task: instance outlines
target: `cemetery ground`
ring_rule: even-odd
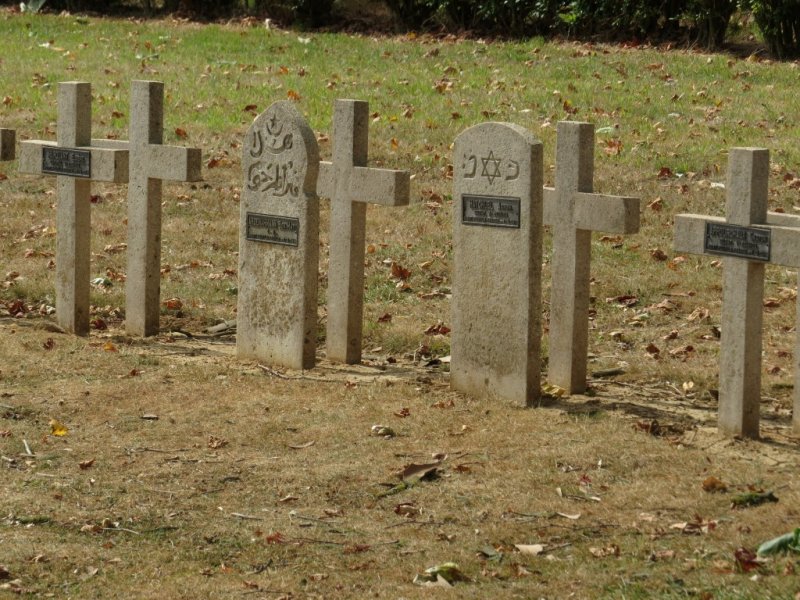
[[[797,554],[755,559],[757,545],[800,526],[797,436],[790,431],[797,273],[768,266],[765,298],[761,440],[726,439],[715,433],[721,275],[718,261],[672,251],[672,218],[678,213],[724,214],[726,154],[734,145],[770,148],[770,211],[800,211],[798,64],[765,61],[761,55],[709,54],[654,48],[421,37],[375,37],[283,31],[252,21],[218,25],[19,15],[6,10],[0,14],[0,126],[17,129],[17,139],[54,139],[56,83],[70,79],[93,82],[93,137],[127,140],[129,82],[148,78],[165,82],[165,142],[203,148],[203,183],[164,186],[161,333],[145,340],[123,333],[126,186],[95,183],[92,200],[92,332],[85,338],[62,334],[52,325],[55,180],[18,174],[15,162],[0,163],[2,285],[0,289],[0,467],[0,595],[67,597],[422,597],[436,592],[411,582],[429,568],[456,562],[459,571],[442,571],[460,597],[796,597]],[[463,129],[486,120],[515,122],[544,142],[545,184],[552,185],[556,122],[581,119],[596,124],[595,191],[642,197],[642,228],[636,236],[593,236],[590,392],[567,398],[551,387],[539,408],[524,409],[450,392],[448,379],[451,276],[452,142]],[[235,359],[234,331],[216,325],[235,319],[242,137],[255,116],[276,100],[294,100],[317,134],[323,159],[329,157],[333,99],[350,97],[370,101],[370,165],[412,171],[412,204],[406,208],[368,207],[364,361],[358,366],[333,365],[324,356],[328,225],[326,200],[321,205],[319,367],[301,373]],[[545,325],[549,303],[550,240],[546,234],[543,270]]]

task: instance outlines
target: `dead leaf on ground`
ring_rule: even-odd
[[[411,480],[420,480],[426,478],[435,476],[437,471],[443,462],[438,461],[434,463],[422,464],[410,464],[404,467],[398,474],[399,478],[404,481]]]
[[[541,554],[545,551],[545,545],[541,544],[515,544],[515,547],[520,553],[528,555],[537,556]]]
[[[619,546],[615,544],[612,544],[601,548],[593,547],[589,547],[589,552],[594,556],[598,558],[611,557],[620,557],[620,550]]]
[[[688,522],[680,522],[670,525],[670,529],[674,529],[678,530],[682,533],[689,535],[696,535],[705,534],[716,529],[718,522],[715,520],[705,520],[699,515],[695,515],[693,520]]]
[[[416,506],[412,503],[402,503],[395,506],[394,511],[397,514],[406,517],[412,517],[417,516],[421,514],[421,510]]]
[[[93,459],[86,460],[79,463],[79,468],[82,470],[86,470],[90,468],[94,465],[96,459],[92,458]]]
[[[727,491],[727,487],[725,483],[713,476],[709,476],[702,482],[702,486],[703,490],[710,493],[725,492]]]
[[[754,552],[744,547],[739,547],[734,551],[734,556],[736,567],[739,572],[746,573],[758,569],[762,566],[762,562]]]
[[[391,262],[391,276],[396,279],[405,280],[409,278],[412,272],[396,262]]]
[[[228,445],[228,441],[222,438],[210,434],[207,444],[209,448],[214,449],[219,449],[224,447]]]
[[[69,430],[64,424],[55,419],[51,419],[49,422],[51,429],[51,433],[53,436],[62,437],[67,435]]]

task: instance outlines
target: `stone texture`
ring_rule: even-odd
[[[721,433],[754,437],[759,436],[764,271],[766,262],[796,268],[800,267],[800,218],[767,212],[769,153],[767,149],[735,148],[730,151],[726,186],[727,194],[725,218],[686,214],[675,215],[674,246],[677,251],[699,254],[711,254],[706,248],[706,224],[724,224],[748,227],[755,226],[770,233],[769,261],[729,256],[723,257],[723,301],[721,321],[719,405],[718,426]],[[794,426],[798,429],[800,403],[795,389]]]
[[[56,176],[57,199],[56,218],[57,235],[56,242],[56,318],[60,327],[79,335],[87,335],[89,331],[90,233],[90,213],[91,181],[126,182],[128,175],[128,153],[123,143],[111,144],[91,139],[91,85],[84,82],[62,82],[58,88],[57,143],[39,140],[23,141],[20,146],[19,173],[43,174],[44,148],[72,150],[91,154],[91,169],[88,177],[61,175]]]
[[[237,354],[243,358],[251,358],[273,365],[299,369],[312,368],[315,363],[317,328],[319,237],[319,203],[315,193],[319,169],[319,153],[314,133],[290,102],[278,102],[257,117],[246,134],[242,159],[244,182],[240,205],[240,226],[239,285],[237,317]]]
[[[129,333],[142,336],[155,335],[159,329],[160,304],[162,213],[162,181],[199,181],[201,177],[201,153],[200,149],[163,145],[163,109],[164,83],[153,81],[133,81],[131,87],[129,142],[130,178],[128,190],[128,233],[125,328]]]
[[[394,206],[408,205],[409,199],[410,177],[407,171],[367,168],[369,111],[367,102],[352,100],[336,100],[333,123],[333,151],[332,162],[321,162],[317,189],[319,196],[331,198],[329,274],[328,272],[326,349],[328,359],[349,364],[360,363],[362,350],[366,203]]]
[[[543,162],[542,145],[530,132],[516,125],[503,123],[482,123],[462,132],[455,141],[454,168],[453,285],[451,347],[451,387],[471,395],[505,398],[520,406],[530,406],[540,398],[541,295]]]
[[[15,130],[4,128],[0,128],[0,161],[7,161],[14,160],[15,156],[16,136]]]
[[[635,233],[639,230],[640,202],[638,198],[610,196],[592,193],[594,172],[594,126],[588,123],[570,122],[559,122],[557,129],[556,170],[555,188],[545,188],[544,205],[544,223],[551,227],[553,236],[552,279],[549,331],[549,357],[548,380],[571,394],[585,392],[587,373],[591,245],[591,231],[611,233]]]

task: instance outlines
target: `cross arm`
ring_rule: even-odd
[[[774,264],[794,268],[800,268],[800,217],[792,215],[770,212],[767,218],[767,224],[754,224],[750,226],[770,229],[770,264]],[[706,223],[727,224],[726,218],[702,215],[688,214],[679,214],[674,217],[674,247],[676,251],[694,254],[707,254],[705,250],[705,231]],[[777,222],[781,224],[772,224]]]
[[[91,152],[91,180],[119,183],[127,183],[129,171],[128,167],[129,153],[126,148],[116,145],[111,147],[93,146],[70,148],[74,150],[87,151]],[[30,140],[21,142],[20,146],[19,167],[19,173],[42,174],[43,158],[43,151],[44,147],[60,148],[55,141]],[[101,140],[104,144],[107,140]]]
[[[408,171],[381,169],[366,167],[353,167],[349,181],[349,185],[346,193],[352,202],[366,202],[389,206],[405,206],[409,204],[410,190],[410,176]],[[317,195],[331,198],[335,194],[336,170],[333,163],[321,160],[317,185]]]
[[[201,181],[201,150],[196,148],[189,148],[178,146],[153,145],[149,145],[149,161],[147,175],[151,178],[171,181],[192,182]]]
[[[640,223],[640,199],[633,197],[624,197],[582,192],[574,192],[575,205],[573,217],[573,223],[576,229],[625,234],[635,233],[639,231]],[[544,225],[553,225],[556,221],[559,199],[557,191],[552,188],[544,187]]]

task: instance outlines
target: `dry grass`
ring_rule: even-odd
[[[275,377],[254,365],[235,362],[231,341],[178,339],[165,335],[144,343],[108,334],[83,340],[19,323],[2,323],[5,390],[0,448],[4,472],[3,564],[26,593],[64,597],[221,597],[278,592],[288,597],[416,597],[427,594],[410,582],[414,575],[435,564],[455,560],[472,582],[459,584],[459,597],[639,597],[713,594],[707,597],[763,596],[764,588],[788,595],[794,580],[783,575],[797,561],[783,557],[763,566],[757,582],[736,571],[733,553],[795,526],[797,517],[797,457],[791,443],[780,435],[765,442],[725,442],[697,421],[713,421],[713,408],[691,407],[701,415],[687,416],[674,398],[659,402],[654,389],[599,386],[598,396],[550,401],[537,410],[519,410],[450,393],[443,373],[406,363],[345,368],[323,364],[318,370]],[[438,478],[383,497],[404,465],[429,463],[445,453]],[[752,486],[775,490],[779,503],[733,511],[730,499]],[[710,532],[688,535],[671,526],[699,519],[716,522]],[[712,474],[729,485],[728,493],[705,493],[701,483]],[[514,544],[544,544],[544,555],[527,557],[514,549]],[[390,440],[370,435],[373,424],[389,425],[398,435]],[[70,433],[60,438],[49,434],[51,417],[66,424]],[[663,438],[641,430],[655,418],[663,424]],[[400,503],[411,504],[412,516],[396,514]],[[36,456],[25,456],[24,439]]]
[[[163,309],[161,336],[142,341],[122,334],[126,194],[123,186],[95,187],[92,273],[113,283],[93,290],[94,315],[110,327],[83,340],[48,330],[54,243],[54,180],[17,175],[14,163],[2,165],[0,238],[6,283],[0,290],[2,306],[21,300],[27,318],[0,317],[0,441],[2,498],[0,594],[82,598],[315,597],[427,597],[433,592],[410,583],[424,568],[454,560],[471,581],[457,584],[458,597],[793,598],[797,558],[779,557],[750,572],[738,571],[734,553],[798,526],[798,441],[788,435],[796,276],[782,269],[768,269],[765,358],[762,441],[723,440],[715,434],[720,273],[707,258],[677,261],[670,248],[672,216],[681,211],[721,214],[724,193],[709,184],[724,180],[726,149],[734,145],[769,146],[774,153],[769,206],[791,212],[800,202],[788,176],[798,172],[796,65],[764,64],[721,55],[555,44],[315,35],[307,45],[294,33],[246,27],[23,17],[0,13],[0,65],[10,102],[0,104],[1,125],[16,127],[20,138],[54,137],[54,83],[65,78],[93,81],[96,137],[126,137],[128,81],[137,77],[167,82],[166,141],[204,148],[204,183],[165,187],[162,298],[181,298],[182,310]],[[428,358],[449,354],[449,338],[423,333],[434,322],[449,322],[451,194],[449,145],[462,129],[488,118],[514,121],[535,131],[545,144],[548,183],[552,183],[555,121],[566,118],[591,120],[599,129],[596,163],[596,190],[643,197],[642,233],[622,239],[594,238],[591,371],[622,366],[627,372],[615,381],[592,381],[592,395],[547,400],[534,411],[452,394],[441,365],[427,366]],[[235,316],[241,138],[254,115],[242,108],[283,98],[294,89],[327,157],[333,97],[358,97],[371,101],[371,163],[413,171],[413,205],[405,209],[369,209],[364,366],[321,366],[307,373],[272,373],[235,359],[232,339],[206,337],[204,327]],[[384,497],[403,465],[428,463],[446,453],[437,478]],[[730,501],[750,487],[774,491],[779,503],[734,510]],[[322,211],[320,339],[324,339],[327,216]],[[387,265],[392,259],[411,269],[410,291],[399,291]],[[706,493],[701,484],[711,475],[729,485],[725,493]],[[399,435],[389,440],[370,435],[373,424],[391,426]],[[544,544],[541,556],[521,555],[514,544]],[[66,437],[50,436],[51,417],[68,425]],[[624,294],[639,298],[632,308],[608,300]],[[545,298],[549,302],[549,241],[546,237]],[[686,522],[700,524],[692,535],[671,526]],[[689,319],[696,308],[708,308],[708,317]],[[394,511],[407,502],[410,517]]]

